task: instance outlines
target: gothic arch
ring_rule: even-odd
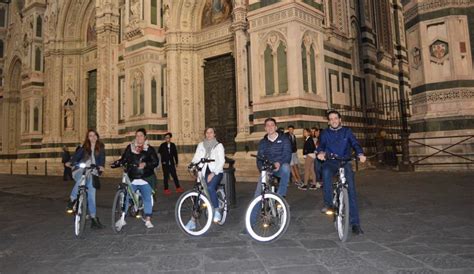
[[[21,77],[22,63],[20,59],[16,55],[12,60],[10,64],[9,72],[7,80],[7,84],[6,88],[7,92],[15,91],[19,92],[21,88]]]
[[[95,10],[95,4],[96,0],[86,0],[82,1],[72,0],[65,0],[60,11],[56,36],[59,40],[74,39],[80,38],[82,42],[86,40],[87,26],[90,20],[81,20],[81,24],[75,24],[77,18],[90,18],[91,12]]]
[[[201,25],[205,3],[206,1],[202,0],[198,1],[182,0],[165,0],[164,4],[171,5],[170,12],[170,20],[168,23],[168,29],[173,30],[188,31],[193,32],[201,30]],[[231,1],[234,9],[240,0]]]

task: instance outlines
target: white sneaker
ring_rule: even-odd
[[[318,181],[316,184],[316,188],[321,188],[322,186]]]
[[[152,223],[150,222],[152,221],[147,221],[146,220],[145,225],[148,229],[150,229],[154,227]]]
[[[190,220],[189,220],[187,224],[185,226],[186,229],[189,230],[195,230],[196,228],[196,224],[192,219]]]
[[[124,219],[122,218],[118,220],[115,224],[116,229],[119,231],[123,228],[122,227],[126,225],[126,223]]]
[[[216,223],[220,222],[222,218],[221,214],[218,209],[215,209],[214,212],[214,216],[213,221]]]

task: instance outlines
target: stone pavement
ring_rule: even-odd
[[[65,202],[73,182],[62,182],[60,177],[44,177],[0,175],[0,273],[155,273],[159,272],[180,273],[225,272],[286,273],[474,273],[474,173],[401,173],[371,170],[359,172],[356,176],[362,225],[366,235],[354,237],[347,243],[339,242],[333,225],[328,217],[319,213],[322,196],[320,191],[299,191],[293,186],[289,188],[288,201],[291,207],[291,222],[288,231],[279,241],[271,244],[261,244],[238,234],[243,226],[243,216],[245,208],[253,192],[255,184],[243,183],[237,185],[237,207],[230,212],[229,218],[224,226],[213,226],[207,235],[197,238],[186,237],[177,227],[174,217],[174,207],[177,196],[164,197],[159,193],[153,221],[155,228],[147,231],[142,222],[130,218],[123,234],[115,235],[110,228],[110,211],[116,180],[108,179],[103,182],[103,189],[98,192],[98,215],[107,228],[101,231],[87,230],[85,239],[79,240],[73,236],[72,218],[64,213]],[[188,183],[184,187],[190,188],[192,184]]]

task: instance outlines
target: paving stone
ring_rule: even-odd
[[[317,259],[317,261],[329,268],[346,268],[353,267],[357,265],[367,265],[368,262],[356,256],[352,253],[343,248],[333,248],[331,249],[327,249],[313,250],[311,251]]]
[[[439,269],[449,269],[470,268],[474,268],[474,262],[453,255],[447,254],[428,254],[424,255],[418,255],[413,257],[423,262],[426,264]]]
[[[474,237],[473,233],[474,221],[471,210],[474,206],[472,177],[474,173],[453,177],[448,173],[425,174],[421,173],[397,173],[385,171],[364,171],[357,173],[360,213],[364,235],[352,238],[346,243],[340,243],[330,218],[319,213],[321,192],[301,192],[293,186],[289,187],[288,200],[291,206],[292,218],[287,233],[276,242],[267,244],[258,243],[247,236],[238,235],[242,228],[245,208],[253,194],[255,184],[237,184],[237,207],[232,209],[224,226],[213,225],[206,235],[199,237],[185,236],[176,225],[174,217],[174,207],[178,195],[165,196],[159,191],[153,219],[156,228],[146,229],[142,221],[130,217],[123,233],[116,235],[110,228],[111,201],[118,181],[104,178],[102,189],[97,192],[98,215],[107,228],[92,232],[89,221],[84,239],[78,240],[73,234],[73,223],[72,216],[64,214],[65,200],[70,193],[71,184],[65,184],[57,177],[15,176],[15,182],[11,182],[11,176],[0,175],[0,273],[9,273],[195,273],[216,272],[297,273],[417,273],[474,273]],[[452,181],[452,191],[460,194],[453,200],[445,190],[447,180]],[[184,181],[183,186],[188,189],[193,185]],[[390,188],[390,195],[380,195]]]
[[[341,245],[343,246],[350,250],[354,252],[370,252],[381,251],[385,251],[388,250],[384,247],[375,243],[369,242],[364,242],[350,243],[351,242],[343,244]]]
[[[400,270],[390,271],[390,273],[399,274],[424,274],[441,273],[439,272],[431,269],[425,268],[418,268],[416,269],[406,269]]]
[[[410,245],[396,246],[389,246],[390,248],[402,253],[406,255],[412,255],[431,254],[436,254],[443,253],[443,251],[428,246],[422,245],[413,245],[413,243],[410,243]]]
[[[204,270],[206,273],[219,272],[217,273],[232,272],[237,273],[241,272],[250,273],[266,273],[265,267],[260,261],[256,260],[243,260],[241,261],[235,261],[217,262],[213,261],[209,262],[205,262],[204,266]]]
[[[307,240],[301,241],[302,244],[305,248],[310,249],[320,249],[333,248],[337,248],[338,246],[335,241],[322,239],[319,239],[315,240]]]
[[[294,273],[303,274],[308,273],[308,274],[312,273],[316,274],[323,273],[331,273],[327,268],[321,265],[302,265],[300,266],[294,266],[282,267],[274,269],[274,268],[269,270],[269,273],[276,274],[281,274]]]
[[[360,255],[365,259],[369,261],[375,265],[375,266],[380,267],[387,268],[385,267],[394,268],[410,268],[421,267],[422,265],[421,263],[407,256],[391,251],[384,252],[379,252]]]

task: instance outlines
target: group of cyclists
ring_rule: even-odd
[[[320,212],[325,213],[332,207],[332,181],[339,168],[339,162],[326,156],[335,155],[344,158],[351,158],[353,149],[361,163],[366,161],[362,148],[350,128],[342,126],[342,120],[339,112],[332,110],[327,112],[328,128],[321,131],[319,139],[319,145],[314,152],[316,156],[322,163],[323,198],[324,204]],[[145,226],[150,229],[154,227],[151,221],[152,215],[152,196],[158,180],[155,174],[155,169],[159,164],[159,159],[157,153],[147,140],[147,133],[145,129],[141,128],[136,130],[134,139],[126,148],[120,159],[113,163],[111,167],[126,166],[126,171],[132,183],[133,191],[139,190],[143,197],[145,221]],[[260,170],[262,163],[260,159],[265,158],[274,163],[273,175],[281,179],[277,193],[286,198],[288,186],[292,172],[291,162],[294,149],[291,141],[286,134],[278,130],[277,123],[274,118],[268,118],[264,121],[265,135],[259,143],[258,147],[256,167]],[[72,209],[77,195],[82,169],[74,164],[79,163],[93,164],[99,167],[97,171],[87,178],[86,185],[88,192],[88,209],[91,220],[91,228],[100,229],[104,227],[96,215],[96,211],[94,177],[105,169],[105,150],[98,133],[94,130],[89,130],[83,144],[76,152],[66,166],[73,167],[73,177],[76,182],[71,192],[68,210]],[[217,141],[215,129],[211,127],[205,129],[203,141],[198,144],[193,158],[191,162],[196,163],[205,158],[215,160],[207,164],[205,168],[205,177],[211,202],[214,208],[218,209],[218,197],[216,191],[223,176],[223,169],[225,162],[225,152],[223,144]],[[350,222],[353,233],[357,235],[363,233],[360,224],[358,211],[356,191],[351,163],[349,161],[343,166],[348,185],[349,194]],[[213,222],[219,222],[221,217],[220,211],[215,210],[213,217]],[[195,225],[194,220],[191,218],[185,226],[192,230]],[[258,183],[254,197],[260,196],[261,190]],[[123,219],[118,225],[122,226],[127,225]]]

